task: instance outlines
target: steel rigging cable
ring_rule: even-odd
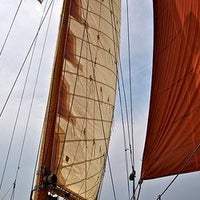
[[[1,56],[7,41],[13,26],[15,21],[20,8],[23,0],[20,0],[20,2],[15,13],[14,17],[10,26],[8,32],[6,36],[3,44],[0,51],[0,56]]]
[[[31,59],[29,66],[25,81],[24,86],[20,100],[20,104],[19,105],[15,122],[14,127],[12,133],[11,139],[9,145],[4,166],[2,175],[0,183],[0,190],[1,190],[3,183],[4,178],[8,162],[8,159],[10,154],[11,148],[13,142],[14,134],[15,136],[15,131],[18,119],[21,108],[23,98],[27,82],[31,64],[33,53]],[[1,113],[2,114],[5,107],[13,90],[18,79],[21,73],[26,61],[32,49],[33,46],[33,50],[34,49],[37,38],[42,25],[51,7],[54,0],[52,0],[45,14],[44,14],[36,34],[34,39],[22,65],[15,81],[8,96],[6,103],[5,103]],[[27,128],[30,116],[30,110],[28,120],[26,125],[26,129],[23,140],[18,165],[16,174],[16,178],[17,178],[19,169],[20,161],[21,163],[21,158],[23,150],[25,140],[27,131]],[[37,76],[36,80],[37,80],[39,75],[39,70]],[[31,107],[32,107],[33,100],[32,98]],[[34,97],[35,90],[34,90],[33,97]],[[16,187],[13,187],[13,191],[15,188]],[[15,178],[15,182],[16,184],[16,180]],[[36,89],[36,85],[35,88],[33,88]],[[14,193],[13,194],[14,196]]]

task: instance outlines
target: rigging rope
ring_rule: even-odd
[[[10,98],[11,95],[18,80],[18,79],[20,76],[26,62],[29,55],[31,51],[31,49],[32,49],[36,39],[37,39],[37,35],[38,36],[42,26],[45,20],[50,8],[53,1],[54,0],[52,0],[49,6],[48,7],[46,12],[39,27],[38,28],[38,29],[35,36],[34,37],[32,42],[28,50],[27,55],[26,55],[20,68],[14,81],[10,90],[6,99],[0,112],[0,119],[2,115]]]
[[[118,80],[119,99],[120,103],[121,111],[122,125],[124,141],[125,157],[127,181],[127,187],[129,199],[130,199],[130,190],[128,170],[128,165],[127,150],[129,149],[131,165],[134,173],[134,157],[132,154],[133,152],[132,147],[133,149],[133,144],[131,144],[130,129],[129,117],[128,110],[127,98],[126,91],[124,84],[122,68],[121,60],[119,54],[119,60],[120,64],[119,65],[121,78],[123,94],[124,96],[125,112],[127,128],[129,145],[129,148],[127,148],[126,139],[124,118],[123,113],[122,96],[120,86],[120,81]],[[127,12],[127,17],[126,15],[127,20],[128,34],[128,48],[129,54],[128,52],[129,65],[129,70],[130,68],[131,67],[130,56],[130,47],[129,30],[129,26],[128,11]],[[116,29],[116,24],[115,19],[114,17],[114,21],[115,31]],[[130,102],[132,105],[132,97],[130,97]],[[132,107],[131,109],[131,120],[132,122]],[[131,75],[130,69],[129,72],[130,76]],[[130,84],[130,89],[131,91],[131,82]],[[133,127],[132,124],[134,123],[131,123],[131,127]],[[135,186],[133,186],[134,189],[132,190],[135,190]],[[112,4],[112,9],[114,10],[113,6]],[[131,92],[130,92],[130,96],[132,96]],[[133,133],[133,128],[132,129],[132,135]],[[117,33],[116,36],[117,40],[118,39],[117,37]],[[132,140],[133,142],[133,138],[132,136]],[[132,196],[131,200],[133,198]],[[128,6],[127,9],[128,10]],[[134,194],[133,196],[135,196]],[[128,5],[128,2],[127,3]],[[118,50],[119,52],[119,49]],[[134,198],[135,200],[135,197]]]
[[[160,200],[161,198],[166,192],[175,181],[178,177],[184,170],[185,168],[189,163],[194,156],[200,148],[200,143],[199,143],[196,148],[191,154],[185,162],[183,166],[179,172],[177,174],[167,186],[159,196],[158,194],[158,198],[155,200]]]
[[[48,23],[45,35],[45,37],[42,50],[40,60],[38,69],[36,78],[35,83],[34,89],[33,91],[31,103],[29,116],[28,118],[28,122],[29,124],[29,120],[32,108],[33,102],[35,95],[36,90],[38,81],[41,68],[44,52],[46,45],[47,38],[49,30],[51,19],[53,11],[55,0],[53,0],[52,7],[52,9],[51,9]],[[33,177],[31,187],[31,191],[34,191],[33,190],[34,186],[34,184],[35,176],[37,168],[37,163],[39,156],[39,152],[41,144],[42,138],[40,137],[36,159],[35,165],[33,173]],[[47,0],[45,4],[44,9],[43,16],[45,12],[45,11],[48,1],[49,0]],[[30,195],[30,199],[32,199],[32,192],[31,193]],[[41,20],[42,22],[42,19]]]
[[[8,32],[6,36],[3,44],[0,51],[0,56],[1,56],[7,41],[10,34],[12,28],[16,19],[18,12],[21,6],[23,0],[20,0],[20,2],[15,13],[14,17],[10,26]]]
[[[138,195],[137,196],[137,200],[139,200],[140,195],[141,191],[141,187],[143,182],[141,179],[138,183],[136,188],[135,191],[137,190],[137,187],[139,187]]]
[[[128,38],[127,36],[128,46],[128,60],[129,74],[129,78],[130,84],[129,82],[130,96],[130,106],[131,124],[132,141],[131,141],[130,144],[131,145],[131,143],[132,142],[132,145],[131,147],[130,145],[130,154],[132,155],[132,170],[135,175],[134,162],[134,140],[133,123],[134,125],[133,116],[133,106],[132,83],[132,78],[131,61],[131,57],[130,52],[131,54],[130,41],[130,30],[129,13],[129,5],[128,0],[126,0],[126,8],[127,18],[126,16],[127,22],[127,34]],[[135,176],[134,174],[133,183],[133,194],[135,190]],[[135,197],[134,198],[135,200]]]
[[[16,179],[13,184],[13,189],[11,195],[10,200],[14,200],[15,191],[16,183]]]
[[[13,187],[14,182],[5,193],[3,197],[2,196],[1,200],[4,200]]]
[[[2,177],[1,176],[0,189],[1,189],[3,182],[5,174],[5,173],[7,166],[8,160],[10,153],[11,148],[13,141],[14,135],[15,137],[15,132],[19,116],[21,109],[22,104],[25,91],[25,90],[27,83],[30,70],[30,66],[29,66],[25,80],[24,85],[20,99],[19,107],[18,108],[16,118],[15,120],[13,129],[10,142],[9,145],[8,152],[7,150],[6,160],[4,165]]]
[[[127,185],[129,200],[130,198],[130,188],[129,181],[128,176],[129,178],[128,162],[126,147],[127,147],[126,140],[125,129],[124,118],[123,113],[122,98],[121,94],[120,83],[118,87],[119,95],[120,104],[121,112],[121,117],[122,125],[122,129],[124,140],[125,157],[126,169],[126,174],[127,178],[126,176],[127,181]]]
[[[118,81],[119,82],[118,86],[120,103],[121,111],[122,125],[124,141],[125,157],[127,180],[127,184],[128,192],[129,199],[130,199],[130,188],[128,176],[128,167],[127,150],[129,150],[130,160],[133,172],[134,172],[134,168],[133,153],[132,147],[133,149],[133,144],[131,144],[130,127],[128,109],[127,96],[124,82],[122,66],[120,58],[119,57],[120,63],[119,67],[120,71],[121,81],[123,94],[124,100],[125,109],[126,123],[127,131],[128,135],[128,139],[129,147],[127,148],[125,129],[125,126],[123,114],[124,113],[123,108],[122,99],[122,95],[120,87],[120,82]],[[129,54],[128,52],[129,62],[129,69],[130,67],[130,48],[128,48]],[[130,47],[130,41],[128,38],[128,44]],[[130,99],[131,103],[132,105],[132,97],[130,97],[131,101]],[[132,124],[131,122],[131,128],[132,126],[133,122]],[[131,84],[129,83],[130,84],[130,88],[131,88]],[[132,114],[132,110],[131,108],[131,112]],[[128,73],[131,74],[131,72]],[[135,188],[135,186],[132,187]],[[133,198],[133,197],[131,198],[132,200]],[[128,31],[129,33],[129,28]],[[129,26],[128,24],[127,26]],[[135,190],[134,188],[133,190]],[[132,120],[132,117],[131,118]]]
[[[1,188],[3,183],[4,177],[8,162],[8,160],[10,153],[11,148],[13,141],[14,135],[15,137],[15,132],[18,121],[19,115],[21,110],[22,104],[24,97],[24,95],[27,84],[28,79],[31,66],[32,61],[35,48],[36,42],[36,40],[34,46],[33,51],[31,57],[31,58],[28,69],[25,79],[24,85],[21,96],[20,101],[18,108],[16,117],[14,125],[10,142],[7,154],[6,159],[4,166],[3,173],[1,178],[0,187]],[[20,168],[20,164],[23,150],[24,145],[27,132],[27,123],[26,126],[25,131],[21,148],[19,159],[17,167],[16,175],[15,180],[15,186],[16,186],[16,182],[18,174]],[[15,188],[15,187],[13,187],[13,191]],[[14,191],[12,195],[14,196]]]
[[[127,23],[127,29],[128,35],[127,39],[128,47],[128,63],[130,79],[129,85],[130,93],[130,103],[131,107],[130,111],[131,119],[131,125],[129,122],[129,114],[128,109],[127,96],[124,82],[122,66],[121,61],[120,59],[120,65],[119,65],[122,88],[124,100],[125,112],[126,120],[126,124],[128,136],[128,141],[129,147],[127,148],[125,128],[124,118],[123,113],[124,113],[123,108],[122,99],[122,95],[120,87],[120,80],[118,85],[120,105],[121,109],[121,113],[123,132],[124,141],[125,157],[126,168],[127,178],[127,184],[128,188],[129,198],[130,199],[130,188],[128,176],[128,167],[127,154],[127,150],[129,150],[130,160],[133,174],[134,172],[134,155],[133,146],[134,148],[133,141],[133,117],[132,101],[132,95],[131,70],[130,50],[130,35],[129,24],[130,26],[129,19],[129,14],[128,1],[126,1],[126,9],[127,13],[126,17]],[[135,183],[133,180],[133,193],[135,193]],[[131,199],[135,199],[134,194],[133,197]],[[131,133],[130,134],[130,125],[131,127]],[[131,134],[132,133],[132,142],[131,140]]]
[[[16,184],[20,167],[21,160],[23,152],[25,141],[27,133],[29,123],[31,115],[32,108],[35,95],[37,85],[40,71],[43,57],[45,45],[46,44],[47,36],[49,28],[51,18],[54,4],[54,0],[53,1],[53,2],[50,14],[49,21],[48,23],[44,41],[41,55],[40,60],[39,66],[38,69],[36,76],[36,78],[33,91],[28,115],[25,130],[23,140],[21,147],[21,150],[17,167],[16,175],[15,180],[15,188],[12,189],[14,189],[16,188]],[[32,52],[31,59],[29,65],[29,67],[31,67],[33,58],[34,55],[37,42],[37,38]],[[41,22],[44,15],[48,0],[46,2],[41,20]],[[36,162],[35,166],[34,173],[35,174],[37,162]],[[33,183],[32,181],[32,186],[31,191],[33,188]]]
[[[127,149],[128,151],[126,140],[126,133],[125,129],[124,114],[123,116],[124,110],[123,112],[122,96],[120,82],[119,80],[121,80],[122,84],[122,88],[124,96],[125,108],[126,112],[125,113],[126,117],[126,121],[127,125],[128,135],[130,135],[129,122],[128,111],[127,104],[126,91],[125,89],[123,76],[121,60],[120,55],[119,53],[119,63],[120,75],[121,79],[118,79],[118,87],[119,99],[121,111],[122,130],[123,133],[124,143],[125,157],[126,171],[127,187],[129,199],[130,199],[130,191],[129,176],[128,164]],[[130,156],[131,164],[132,162],[132,157]],[[116,26],[115,22],[114,20],[115,28]],[[130,145],[129,146],[130,148]]]
[[[133,170],[133,159],[131,155],[131,149],[130,151],[131,146],[130,142],[130,138],[128,136],[129,140],[128,139],[129,143],[129,148],[127,147],[126,138],[125,124],[123,115],[124,111],[123,112],[122,96],[120,84],[120,83],[119,81],[119,86],[118,86],[120,102],[121,111],[122,125],[123,128],[124,142],[125,155],[127,158],[127,150],[129,150],[130,159],[132,168]],[[119,65],[121,81],[123,94],[124,100],[125,109],[126,123],[127,131],[129,136],[130,136],[129,119],[128,113],[128,109],[127,96],[124,82],[122,66],[121,62],[120,60],[120,65]],[[126,164],[127,166],[129,165],[127,164]],[[128,179],[128,176],[127,177]]]
[[[24,65],[27,58],[33,45],[33,50],[27,73],[25,80],[24,86],[22,92],[18,109],[15,121],[9,146],[6,158],[0,183],[0,190],[1,190],[5,174],[9,157],[12,144],[15,133],[16,126],[18,121],[19,114],[21,109],[23,98],[27,83],[31,65],[36,45],[38,34],[41,27],[46,17],[50,7],[48,7],[47,12],[44,14],[43,12],[43,16],[40,23],[39,28],[32,44],[29,50],[25,60],[23,64]],[[18,172],[19,172],[22,155],[24,147],[29,122],[32,108],[34,96],[35,96],[35,92],[38,79],[41,65],[41,61],[43,56],[44,51],[44,47],[43,45],[43,49],[38,70],[35,84],[33,92],[33,94],[29,111],[24,135],[21,148],[20,154],[18,162],[15,180],[13,190],[14,190],[15,190],[16,182],[18,176]],[[47,37],[47,33],[46,33],[44,46],[45,45]],[[15,199],[14,198],[14,191],[13,192],[11,198]],[[48,25],[47,31],[48,33],[49,26],[49,22]],[[51,9],[50,19],[51,17],[52,11]],[[53,5],[52,2],[49,4],[52,5]],[[45,7],[44,10],[45,12]],[[53,10],[53,6],[52,7]]]

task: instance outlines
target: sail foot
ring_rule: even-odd
[[[57,198],[57,197],[61,197],[68,200],[73,200],[78,199],[74,197],[69,193],[65,191],[61,188],[57,186],[55,186],[51,184],[45,185],[47,184],[42,184],[44,185],[36,186],[34,190],[35,191],[42,190],[46,190],[48,192],[47,199],[50,200],[56,200]],[[56,198],[55,196],[56,195]]]

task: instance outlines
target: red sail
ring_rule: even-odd
[[[141,179],[149,179],[172,175],[179,173],[185,173],[200,170],[200,154],[198,145],[200,144],[200,57],[200,0],[154,0],[154,44],[153,67],[152,87],[148,126],[145,147],[143,157],[143,161]]]

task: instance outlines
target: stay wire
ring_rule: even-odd
[[[19,174],[21,160],[23,152],[25,141],[27,133],[29,123],[31,115],[32,109],[33,104],[36,90],[39,76],[40,71],[43,57],[44,53],[44,50],[47,39],[48,32],[50,24],[50,22],[52,14],[54,3],[56,1],[53,1],[52,8],[50,14],[49,21],[48,23],[46,32],[41,55],[40,60],[39,66],[38,68],[35,82],[33,92],[29,109],[29,111],[26,124],[24,136],[21,148],[20,156],[19,158],[17,170],[15,179],[16,181],[14,182],[17,182],[18,172]],[[33,57],[34,55],[37,42],[37,38],[35,42],[35,43],[31,57],[31,58],[29,66],[33,65],[32,64]],[[44,16],[46,6],[47,4],[47,0],[45,5],[43,14]],[[35,174],[37,164],[35,164],[34,173]],[[33,185],[34,179],[33,179],[31,191],[33,189]],[[38,154],[37,152],[37,158],[38,156],[39,152]],[[41,20],[42,22],[42,19]]]
[[[121,89],[120,82],[122,86],[122,88],[124,100],[125,113],[126,119],[127,130],[128,134],[130,133],[129,124],[128,109],[127,96],[125,87],[123,74],[121,61],[120,60],[120,64],[119,66],[120,72],[121,82],[119,80],[119,84],[118,88],[120,89],[118,89],[120,94],[119,95],[121,99],[120,106],[122,110],[121,113],[121,118],[123,118],[122,121],[123,131],[124,133],[122,134],[126,135],[125,127],[124,123],[125,124],[123,115],[124,111],[123,110],[122,97],[122,93],[120,87]],[[127,150],[129,150],[130,159],[132,168],[133,170],[133,157],[130,155],[132,155],[129,148],[131,147],[130,142],[130,140],[128,140],[129,144],[129,147],[127,147],[126,138],[126,136],[124,136],[125,144],[124,148],[127,153]],[[134,187],[136,192],[136,190],[137,188]]]
[[[132,85],[132,78],[131,61],[131,49],[130,44],[131,46],[130,35],[130,28],[129,11],[129,0],[126,0],[126,9],[127,17],[126,15],[127,23],[127,34],[128,50],[128,60],[129,74],[129,78],[130,100],[130,104],[131,110],[130,108],[131,124],[132,141],[133,142],[129,142],[132,143],[132,148],[130,147],[132,152],[129,153],[131,153],[133,158],[132,160],[133,174],[134,172],[134,142],[134,138],[133,123],[134,125],[133,116],[133,102]],[[133,189],[135,189],[135,180],[133,180]]]
[[[21,109],[22,104],[25,91],[26,85],[27,85],[28,77],[30,70],[30,66],[29,66],[25,80],[24,85],[20,99],[19,105],[18,107],[17,114],[15,120],[13,129],[10,142],[9,145],[9,147],[7,153],[5,162],[2,175],[0,183],[0,191],[3,183],[3,182],[5,174],[5,173],[7,166],[8,161],[10,154],[11,148],[13,141],[14,135],[15,137],[15,132],[19,116]]]
[[[127,95],[125,86],[124,81],[124,77],[122,67],[121,60],[120,62],[120,67],[119,65],[120,72],[121,82],[123,94],[124,100],[125,113],[126,119],[126,123],[128,138],[128,145],[129,143],[128,147],[130,159],[132,169],[134,169],[134,165],[132,153],[131,147],[132,148],[130,137],[130,128],[129,121],[128,108]],[[123,108],[123,103],[122,106]],[[126,141],[126,136],[125,139]],[[119,83],[120,85],[120,82]]]
[[[143,181],[139,180],[136,186],[135,191],[136,192],[138,188],[142,183],[142,182]]]
[[[121,59],[120,60],[120,65],[119,65],[121,80],[122,88],[124,100],[125,112],[126,110],[125,114],[126,118],[127,129],[128,137],[129,148],[130,156],[130,160],[132,168],[133,168],[134,164],[133,157],[132,153],[133,154],[131,141],[130,132],[129,117],[128,106],[127,95],[124,82],[123,73]],[[130,46],[130,42],[128,42],[129,44]],[[130,58],[130,54],[129,52],[129,56]],[[118,80],[119,84],[120,86],[120,83]],[[125,149],[127,149],[126,147]]]
[[[35,86],[33,91],[31,104],[30,108],[31,106],[30,113],[31,113],[33,103],[35,95],[35,94],[37,87],[39,76],[42,64],[43,57],[46,45],[49,29],[51,20],[54,7],[55,0],[53,0],[52,7],[52,9],[51,9],[48,23],[45,35],[45,37],[42,50],[41,54],[40,61],[38,69],[36,78],[35,82]],[[31,191],[33,190],[34,186],[34,181],[37,168],[37,164],[39,156],[39,152],[41,144],[42,138],[43,137],[40,137],[40,141],[38,146],[39,146],[37,153],[35,165],[33,175],[32,183],[31,187]],[[47,7],[48,0],[47,0],[44,8],[44,12],[45,14],[46,5]],[[42,22],[42,19],[41,20]]]
[[[0,190],[1,190],[5,174],[6,170],[9,157],[13,140],[15,133],[15,131],[19,115],[21,108],[23,98],[26,86],[28,80],[28,76],[30,71],[30,64],[29,66],[25,80],[25,81],[22,93],[20,100],[20,101],[16,117],[15,124],[14,122],[14,127],[12,133],[11,139],[9,145],[9,147],[7,153],[6,160],[4,166],[2,175],[0,183]],[[45,18],[46,18],[47,12],[46,12],[45,16],[41,22],[41,23],[37,32],[36,37],[35,37],[30,49],[29,50],[27,56],[26,54],[26,59],[24,60],[23,65],[24,66],[29,54],[30,53],[33,46],[34,45],[35,47],[35,43],[37,39],[38,34],[42,24],[43,23]],[[23,138],[23,144],[24,146],[25,139],[26,138]],[[21,156],[22,152],[20,154],[20,159],[21,161]],[[27,136],[25,131],[25,136],[23,137]],[[50,7],[49,7],[47,11],[48,11]],[[52,3],[51,1],[50,6]],[[21,74],[21,71],[20,72]]]
[[[129,121],[128,108],[127,95],[125,86],[124,81],[123,75],[122,64],[120,64],[120,65],[119,69],[120,67],[121,82],[123,94],[124,100],[125,111],[126,121],[127,130],[128,136],[128,140],[130,156],[130,160],[132,168],[133,168],[133,159],[132,152],[131,148],[132,148],[130,137],[130,128]]]
[[[130,140],[130,134],[128,131],[129,140],[130,156],[133,158],[131,159],[132,165],[132,172],[133,176],[134,176],[132,181],[133,183],[133,200],[135,200],[135,171],[134,154],[134,132],[133,127],[134,123],[133,118],[133,102],[132,85],[132,78],[131,61],[131,49],[130,44],[131,46],[130,35],[130,28],[129,11],[129,0],[126,0],[126,13],[127,31],[127,36],[128,54],[128,59],[129,77],[129,93],[130,101],[130,113],[131,121],[130,125],[131,129],[131,134],[132,138]],[[129,127],[129,124],[128,125]]]
[[[20,76],[25,64],[28,57],[31,51],[31,49],[32,49],[36,39],[39,34],[41,28],[45,20],[50,8],[53,1],[54,0],[52,0],[49,6],[48,7],[46,12],[39,27],[29,48],[26,57],[25,55],[25,59],[24,59],[22,64],[17,74],[16,78],[13,83],[11,88],[6,99],[0,112],[0,119],[2,115],[10,98],[11,95],[18,80]]]
[[[159,194],[156,200],[160,200],[161,198],[167,191],[179,176],[183,171],[185,168],[189,163],[193,157],[197,152],[200,148],[200,143],[199,143],[196,148],[188,158],[185,162],[182,168],[181,169],[172,180],[163,191],[161,194]]]
[[[33,51],[32,53],[30,62],[28,68],[23,87],[22,93],[21,95],[19,104],[16,117],[15,120],[13,129],[10,142],[9,145],[8,151],[7,153],[6,160],[4,165],[2,177],[1,176],[0,189],[1,189],[3,182],[5,174],[6,168],[7,168],[8,160],[9,158],[12,145],[14,136],[15,136],[16,128],[18,121],[21,110],[22,105],[24,98],[24,96],[27,84],[30,71],[32,61],[35,47],[36,43],[34,43]],[[21,159],[23,148],[26,136],[26,131],[23,138],[22,146],[21,149],[18,163],[17,167],[16,178],[15,176],[15,181],[16,183],[17,174],[18,176],[19,166]]]
[[[135,198],[136,200],[139,200],[140,197],[140,194],[141,194],[142,184],[144,182],[141,180],[138,181],[138,183],[135,189],[135,193],[134,193],[132,198]],[[137,191],[137,189],[138,189],[137,197],[136,197],[136,191]],[[138,188],[139,188],[139,189]]]
[[[123,113],[124,113],[123,109],[122,98],[121,88],[119,78],[118,80],[118,85],[119,95],[121,111],[122,124],[123,130],[124,143],[125,155],[126,170],[127,178],[127,187],[129,199],[130,199],[130,188],[129,179],[128,170],[128,166],[127,149],[128,151],[126,140],[126,135],[124,119]],[[132,152],[131,147],[130,131],[129,126],[129,120],[127,104],[126,92],[123,79],[122,66],[120,56],[120,52],[119,55],[119,60],[120,64],[119,65],[121,78],[122,80],[122,89],[123,91],[126,111],[125,113],[127,125],[128,137],[129,138],[130,158],[132,169],[133,167],[133,157],[131,153]],[[114,25],[116,31],[116,24],[115,17],[113,17],[114,19]],[[117,33],[115,32],[116,33],[116,37],[118,44],[119,42],[119,40],[117,36]],[[114,14],[114,9],[112,4],[112,9]],[[119,49],[118,47],[118,51],[119,53]]]
[[[124,84],[124,80],[123,76],[122,67],[121,59],[119,56],[119,63],[120,61],[119,67],[120,75],[121,79],[119,79],[118,80],[118,91],[120,106],[121,117],[122,127],[123,136],[124,144],[125,159],[126,169],[126,173],[127,185],[129,200],[130,198],[130,189],[129,178],[128,161],[127,150],[129,150],[129,148],[127,146],[126,132],[125,127],[125,118],[126,120],[127,130],[130,134],[129,124],[128,126],[129,122],[128,112],[127,103],[126,92]],[[124,96],[125,112],[125,116],[124,118],[123,102],[123,98]],[[130,156],[131,164],[132,162],[132,157]],[[122,88],[123,94],[121,91],[121,86],[122,84]],[[131,155],[130,153],[129,155]],[[120,81],[121,80],[121,83]],[[130,143],[130,140],[129,141]]]
[[[125,158],[126,167],[126,171],[127,185],[129,200],[130,198],[130,190],[129,177],[128,179],[129,175],[128,164],[127,149],[126,138],[125,126],[123,112],[124,114],[122,102],[122,95],[121,97],[122,93],[121,95],[120,83],[118,87],[119,95],[120,104],[121,112],[121,116],[122,126],[124,141]]]
[[[7,33],[3,44],[0,51],[0,56],[1,56],[7,41],[10,34],[15,21],[20,8],[23,0],[20,0],[19,4],[16,11],[13,19],[11,24]]]
[[[16,185],[16,181],[14,181],[13,185],[13,189],[11,195],[10,200],[14,200],[15,190]]]
[[[3,197],[2,196],[1,200],[4,200],[13,187],[13,184],[15,183],[11,184],[11,185],[5,193]]]
[[[129,148],[127,148],[126,137],[125,125],[123,113],[124,113],[123,109],[122,98],[121,88],[119,79],[118,82],[118,86],[120,102],[121,112],[122,123],[123,131],[124,142],[125,156],[126,169],[127,177],[127,185],[129,198],[130,200],[130,187],[129,182],[128,169],[128,165],[127,150],[129,149],[130,160],[132,168],[132,169],[134,168],[133,157],[131,147],[131,141],[129,123],[128,107],[127,98],[126,90],[125,88],[123,75],[121,59],[119,53],[119,60],[120,64],[119,65],[121,81],[123,94],[124,98],[124,102],[125,110],[126,121],[128,136]],[[116,27],[116,23],[114,19],[115,28]],[[129,56],[130,58],[130,54],[129,52]],[[130,41],[129,44],[130,46]],[[117,39],[117,36],[116,37]],[[135,186],[134,187],[135,189]]]

